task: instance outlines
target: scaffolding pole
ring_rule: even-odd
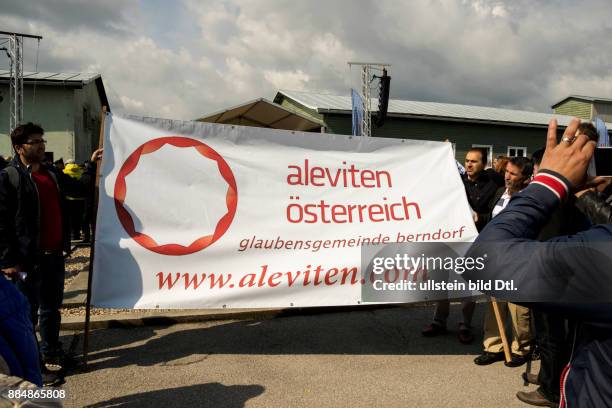
[[[348,62],[348,66],[356,65],[361,66],[361,97],[363,105],[363,117],[360,126],[361,135],[367,137],[371,136],[371,105],[370,84],[372,79],[371,74],[371,70],[380,70],[380,71],[392,65],[385,63],[352,62]]]
[[[363,65],[362,70],[362,93],[363,111],[363,115],[361,125],[361,135],[367,137],[371,136],[371,129],[370,96],[370,65]]]
[[[9,134],[22,122],[23,118],[23,57],[23,38],[34,38],[40,40],[41,36],[10,32],[0,31],[0,36],[4,35],[8,37],[8,48],[5,50],[10,61],[9,102],[10,107],[9,112]]]
[[[13,131],[23,119],[23,39],[19,36],[14,34],[9,36],[9,46],[8,53],[10,60],[10,78],[9,91],[10,105],[9,132]]]

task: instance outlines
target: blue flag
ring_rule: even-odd
[[[597,130],[599,136],[598,147],[606,147],[610,146],[609,134],[604,122],[599,118],[595,118],[595,126]]]
[[[359,93],[352,89],[351,90],[352,112],[352,135],[357,136],[361,136],[361,125],[363,118],[364,111],[363,110],[363,101]]]

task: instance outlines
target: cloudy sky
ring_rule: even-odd
[[[415,0],[405,1],[325,0],[292,1],[272,0],[217,1],[111,0],[2,0],[0,11],[0,30],[42,35],[38,57],[38,70],[50,72],[96,72],[102,74],[112,108],[117,112],[181,119],[190,119],[259,97],[273,98],[277,89],[308,90],[348,95],[350,86],[357,86],[355,72],[349,72],[347,61],[391,62],[391,98],[505,107],[548,112],[551,104],[570,94],[582,94],[612,98],[612,2],[608,0],[575,1],[571,0]],[[37,43],[33,39],[25,42],[26,71],[35,71]],[[0,56],[0,68],[7,68],[7,59]]]

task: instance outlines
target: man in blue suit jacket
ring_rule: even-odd
[[[541,245],[536,244],[537,234],[559,204],[572,194],[572,188],[585,184],[587,168],[596,146],[583,134],[577,134],[579,119],[572,120],[564,132],[561,142],[557,144],[557,122],[553,119],[549,125],[546,149],[539,172],[527,188],[513,197],[507,207],[483,229],[470,251],[469,256],[488,254],[491,265],[481,272],[467,272],[464,276],[467,280],[489,279],[514,280],[517,291],[487,291],[490,295],[507,300],[528,303],[530,307],[553,310],[577,321],[572,357],[561,377],[561,407],[599,407],[612,406],[612,264],[610,260],[612,245],[612,224],[601,224],[574,235],[556,237]],[[504,250],[495,250],[496,245]]]

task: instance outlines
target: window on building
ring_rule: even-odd
[[[487,161],[486,168],[488,168],[492,167],[493,151],[493,147],[492,145],[472,144],[472,147],[477,148],[485,149],[487,153]]]
[[[526,147],[508,146],[507,152],[507,156],[512,157],[527,157],[527,149]]]

